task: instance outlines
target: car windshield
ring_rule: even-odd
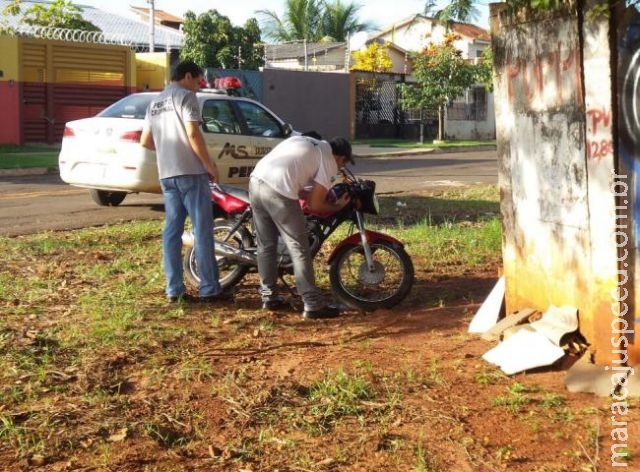
[[[155,94],[133,94],[122,99],[116,102],[98,114],[99,117],[119,118],[144,119],[147,108],[150,102],[155,96]]]

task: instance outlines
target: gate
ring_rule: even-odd
[[[358,71],[355,75],[355,139],[382,138],[418,139],[420,135],[420,122],[419,115],[412,110],[404,110],[400,104],[397,85],[405,82],[405,75],[400,74],[375,73]],[[433,120],[426,120],[425,137],[430,138],[435,137],[437,130],[437,123]]]
[[[61,141],[65,122],[94,115],[112,103],[125,96],[132,90],[132,52],[128,47],[110,45],[70,43],[59,41],[23,38],[18,45],[21,62],[21,79],[22,109],[21,118],[23,142],[53,143]]]

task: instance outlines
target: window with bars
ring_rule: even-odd
[[[488,106],[487,99],[487,93],[484,86],[478,86],[469,89],[466,95],[461,97],[448,105],[447,110],[447,118],[451,121],[484,121],[487,117],[487,110]]]

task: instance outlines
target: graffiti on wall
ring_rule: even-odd
[[[590,109],[586,110],[587,124],[587,158],[597,160],[614,155],[614,146],[610,136],[612,121],[612,113],[610,108],[606,107]]]
[[[569,104],[583,104],[583,97],[581,83],[580,51],[576,48],[565,50],[559,45],[556,49],[535,55],[533,59],[516,58],[512,56],[514,52],[507,50],[506,74],[508,99],[514,105],[522,109],[546,109]]]

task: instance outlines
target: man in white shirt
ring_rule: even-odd
[[[343,208],[349,201],[349,195],[344,195],[333,203],[326,198],[337,170],[353,160],[350,142],[343,138],[335,138],[328,142],[308,136],[294,136],[283,141],[259,161],[250,177],[249,191],[258,245],[257,258],[263,309],[278,309],[284,305],[284,300],[279,296],[277,284],[278,272],[277,255],[278,235],[283,239],[292,261],[297,290],[304,303],[303,317],[308,318],[327,318],[339,316],[339,308],[325,303],[322,293],[316,285],[304,214],[298,201],[304,191],[309,208],[315,212],[335,212]],[[307,185],[312,186],[308,192],[304,190]]]

